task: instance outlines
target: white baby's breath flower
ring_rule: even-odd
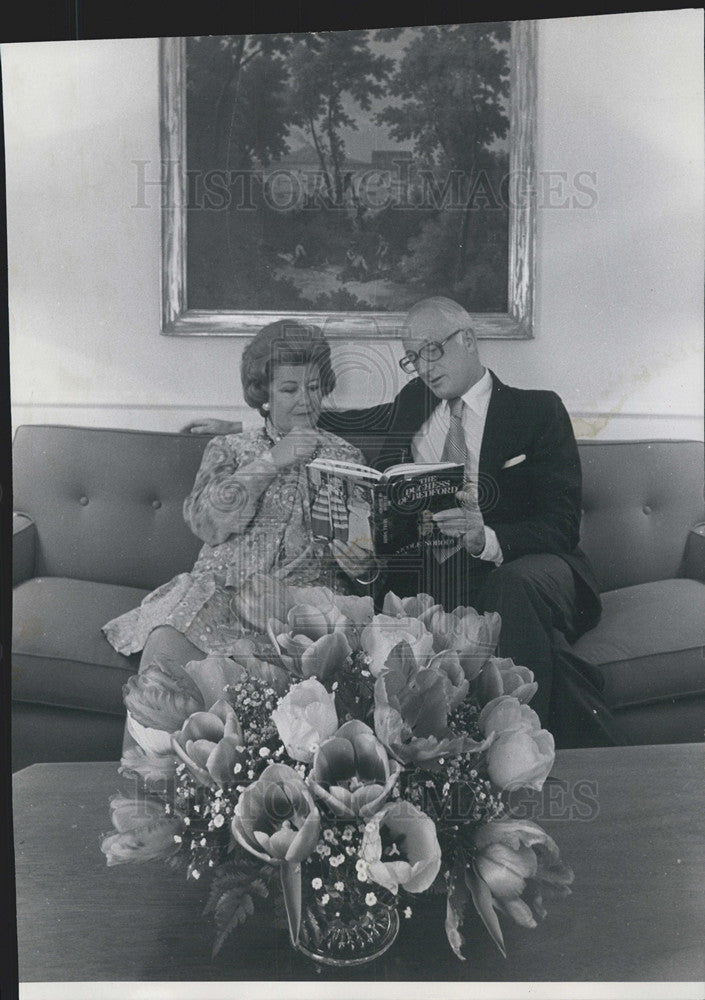
[[[365,901],[366,905],[370,907],[374,906],[377,902],[377,898],[374,892],[369,892],[365,897]]]
[[[313,889],[316,890],[320,889],[322,886],[322,879],[318,877],[311,879],[311,884]]]
[[[334,883],[334,887],[338,892],[342,892],[344,889],[344,884],[345,883],[338,881]]]

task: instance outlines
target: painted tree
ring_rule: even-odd
[[[387,56],[376,54],[369,47],[367,30],[351,30],[339,32],[317,32],[298,37],[287,60],[291,75],[288,96],[290,113],[294,121],[309,135],[318,157],[327,197],[331,205],[342,206],[345,190],[345,145],[341,133],[342,128],[358,129],[353,107],[369,112],[372,98],[381,97],[385,91],[385,84],[394,64]]]
[[[471,194],[479,168],[488,169],[496,158],[491,149],[495,142],[507,137],[509,125],[507,109],[509,94],[508,44],[509,24],[501,22],[420,28],[410,40],[389,83],[390,104],[375,116],[377,123],[387,125],[392,136],[399,142],[413,141],[418,159],[434,168],[435,176],[442,178],[456,171],[454,197],[468,205],[458,216],[454,226],[446,222],[443,229],[455,229],[455,283],[461,283],[465,275],[472,206]],[[380,30],[374,37],[380,41],[395,39],[399,34]],[[433,232],[436,243],[440,234]]]
[[[286,140],[291,121],[285,94],[288,75],[286,57],[293,44],[294,36],[283,34],[273,35],[206,36],[189,39],[187,50],[187,98],[189,106],[189,164],[197,162],[210,169],[249,169],[256,159],[265,165],[288,151]]]

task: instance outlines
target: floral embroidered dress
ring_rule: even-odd
[[[145,597],[140,606],[107,623],[102,630],[113,647],[125,655],[141,651],[152,628],[165,624],[173,626],[204,652],[227,655],[233,645],[247,630],[232,608],[232,596],[253,573],[269,574],[296,585],[324,585],[343,593],[350,593],[350,581],[331,557],[327,542],[314,538],[305,460],[278,472],[269,452],[274,442],[263,428],[236,434],[214,437],[207,445],[192,492],[184,502],[184,519],[195,534],[205,542],[191,572],[180,574]],[[316,457],[365,462],[359,450],[333,434],[321,431]]]

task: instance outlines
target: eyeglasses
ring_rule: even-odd
[[[432,341],[425,344],[417,351],[409,351],[399,361],[400,366],[405,373],[412,374],[417,371],[417,364],[419,359],[427,361],[434,361],[440,359],[444,353],[444,345],[451,339],[459,333],[465,332],[467,328],[461,328],[454,331],[447,336],[440,342]]]

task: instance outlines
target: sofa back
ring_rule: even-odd
[[[64,576],[152,589],[191,567],[202,544],[183,523],[182,504],[191,489],[208,437],[135,431],[35,425],[19,427],[14,440],[14,509],[30,515],[37,525],[38,546],[35,575]],[[690,441],[612,442],[581,442],[579,446],[583,470],[583,499],[582,546],[591,560],[602,590],[677,576],[689,527],[704,519],[703,490],[703,444]]]
[[[634,584],[673,578],[679,574],[688,528],[704,520],[703,479],[703,443],[695,441],[645,440],[642,441],[579,442],[583,479],[583,515],[581,525],[581,545],[591,561],[602,592]]]
[[[207,438],[187,435],[108,429],[30,425],[17,428],[13,450],[13,508],[29,515],[38,527],[35,575],[60,576],[153,589],[177,574],[190,569],[202,544],[183,521],[182,506],[193,485]]]

